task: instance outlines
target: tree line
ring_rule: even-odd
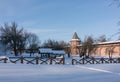
[[[81,42],[81,46],[76,46],[76,47],[79,51],[80,58],[81,57],[89,57],[91,55],[92,51],[96,49],[96,44],[102,42],[106,42],[107,40],[106,36],[105,35],[101,35],[101,36],[95,39],[93,36],[85,36],[84,40],[82,41]]]
[[[24,28],[18,28],[18,26],[16,22],[12,22],[11,24],[6,23],[2,26],[0,26],[0,36],[2,43],[6,45],[8,48],[9,46],[9,49],[13,50],[16,57],[18,54],[18,53],[22,54],[22,51],[26,49],[30,50],[31,51],[38,50],[40,47],[45,48],[51,48],[57,50],[61,50],[65,48],[63,47],[68,45],[69,44],[64,41],[58,41],[47,39],[49,40],[46,40],[41,46],[41,43],[37,35],[36,34],[25,31]]]
[[[3,26],[0,26],[0,36],[1,40],[3,43],[4,44],[10,49],[14,51],[15,56],[19,55],[18,54],[18,53],[22,54],[22,51],[27,49],[31,51],[31,52],[35,52],[33,51],[37,50],[42,47],[43,48],[52,48],[54,50],[63,50],[67,47],[65,46],[69,46],[70,44],[64,41],[58,41],[49,39],[45,41],[41,44],[41,43],[37,35],[36,34],[25,31],[24,28],[18,28],[18,26],[16,22],[13,22],[10,24],[5,23]],[[108,41],[108,40],[105,35],[102,35],[96,39],[92,37],[94,36],[85,36],[84,40],[82,41],[81,39],[81,45],[82,45],[81,47],[77,47],[80,51],[81,49],[81,53],[85,52],[84,53],[84,54],[88,53],[89,55],[91,52],[95,47],[94,45],[93,47],[93,44],[101,42],[105,42]],[[68,55],[70,53],[70,49],[68,49],[67,51]]]

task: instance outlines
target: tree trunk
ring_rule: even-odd
[[[16,57],[18,55],[16,47],[14,47],[14,53]]]
[[[14,53],[16,57],[18,55],[16,47],[17,45],[16,44],[16,40],[14,40]]]

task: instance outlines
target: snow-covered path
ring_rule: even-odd
[[[0,63],[0,82],[120,82],[120,65],[118,64],[108,64],[86,65],[38,65],[22,64],[14,64],[8,63],[6,64]]]

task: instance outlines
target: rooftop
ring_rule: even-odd
[[[72,40],[80,40],[76,32],[75,32],[72,38]]]
[[[53,50],[50,48],[41,48],[39,49],[40,53],[46,53],[59,54],[65,54],[65,51],[63,50]]]
[[[102,44],[100,45],[105,44],[111,44],[120,43],[120,40],[116,41],[113,41],[101,42],[97,44]]]

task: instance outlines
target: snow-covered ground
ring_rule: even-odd
[[[120,82],[120,64],[105,64],[83,65],[51,65],[39,65],[23,64],[15,64],[9,63],[3,64],[5,63],[0,63],[0,82]]]
[[[120,82],[120,64],[89,64],[81,65],[83,64],[77,65],[71,65],[71,59],[75,57],[67,58],[65,55],[65,60],[66,64],[64,65],[46,65],[38,64],[40,65],[25,64],[15,63],[17,64],[11,63],[10,62],[4,63],[0,62],[0,82]],[[24,57],[28,57],[30,55],[28,54],[23,54]],[[37,54],[32,57],[37,56],[39,55]],[[2,56],[1,58],[5,57],[6,56]],[[78,58],[80,57],[76,57],[74,58]],[[7,57],[9,57],[8,55]]]

